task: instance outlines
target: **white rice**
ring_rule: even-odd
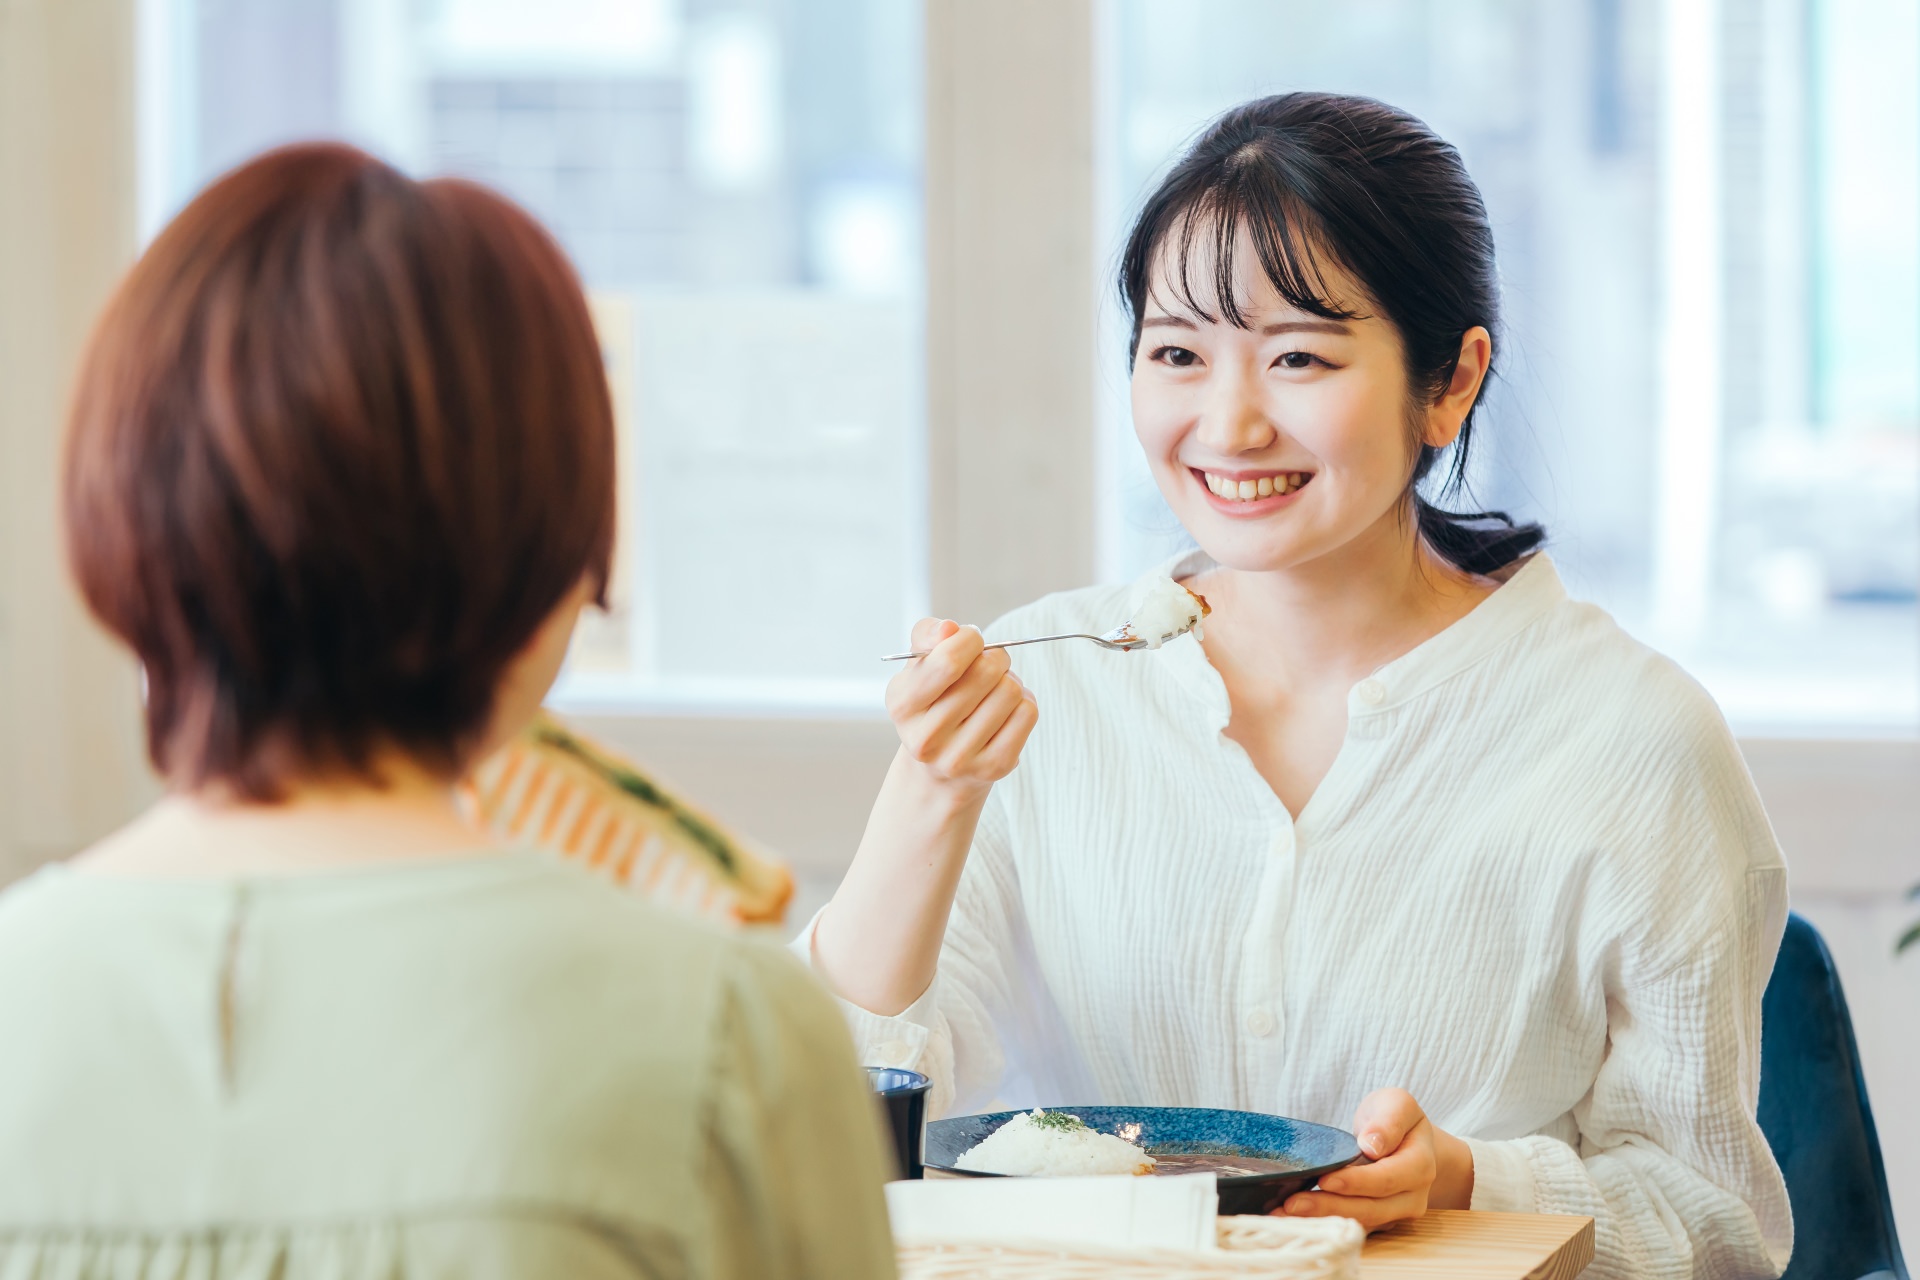
[[[1209,611],[1204,599],[1169,577],[1162,576],[1148,582],[1136,597],[1126,629],[1136,638],[1146,641],[1149,648],[1158,648],[1167,641],[1191,630],[1197,639],[1201,637],[1201,621]]]
[[[956,1159],[958,1169],[1017,1176],[1145,1175],[1151,1173],[1156,1162],[1132,1143],[1113,1135],[1099,1133],[1070,1116],[1038,1110],[1012,1118],[991,1135]]]

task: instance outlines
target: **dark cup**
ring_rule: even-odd
[[[924,1175],[922,1151],[926,1098],[931,1082],[925,1075],[909,1070],[894,1068],[866,1067],[870,1085],[885,1107],[894,1142],[893,1147],[901,1174],[906,1179],[921,1179]]]

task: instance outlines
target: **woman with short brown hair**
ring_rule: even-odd
[[[212,185],[154,242],[109,305],[85,362],[68,443],[65,508],[70,559],[86,601],[143,664],[149,748],[170,795],[129,827],[0,897],[0,1274],[880,1276],[892,1273],[876,1118],[833,1005],[787,957],[669,916],[532,850],[494,847],[459,815],[453,785],[468,766],[524,724],[554,679],[580,607],[603,594],[613,530],[613,426],[600,356],[577,280],[559,249],[525,213],[477,185],[419,182],[344,146],[297,146],[258,159]]]

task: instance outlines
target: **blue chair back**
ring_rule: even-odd
[[[1786,1181],[1795,1222],[1795,1250],[1783,1280],[1908,1280],[1894,1225],[1886,1177],[1845,998],[1829,951],[1817,930],[1801,916],[1791,914],[1763,1003],[1762,1066],[1758,1118]]]

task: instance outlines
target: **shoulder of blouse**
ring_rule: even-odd
[[[1674,660],[1631,635],[1599,606],[1568,600],[1543,617],[1541,626],[1514,650],[1517,661],[1540,666],[1542,674],[1571,695],[1567,705],[1608,712],[1585,720],[1589,730],[1624,758],[1677,766],[1736,763],[1741,759],[1730,729],[1714,698]]]
[[[1566,693],[1541,711],[1561,718],[1591,776],[1568,780],[1568,796],[1581,793],[1608,810],[1610,831],[1593,889],[1611,911],[1632,920],[1642,980],[1692,961],[1701,946],[1730,929],[1738,931],[1769,914],[1771,901],[1784,893],[1785,861],[1731,728],[1710,694],[1677,663],[1634,637],[1594,605],[1569,601],[1555,608],[1515,656]]]

